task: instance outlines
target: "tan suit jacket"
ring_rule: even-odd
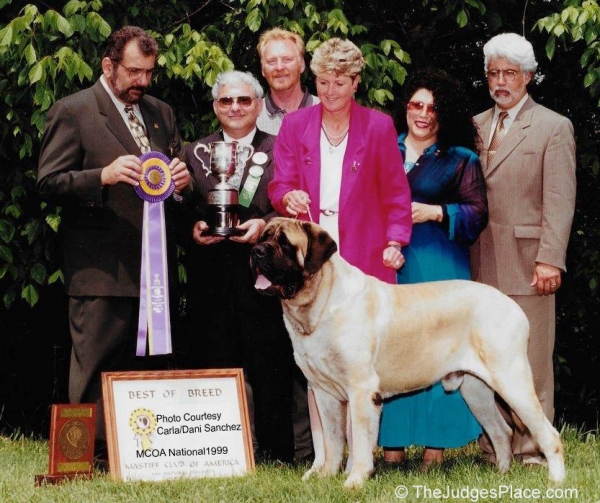
[[[536,261],[565,269],[565,257],[574,211],[576,186],[575,173],[575,144],[570,120],[536,103],[529,97],[515,118],[489,166],[487,162],[487,145],[492,125],[493,107],[473,118],[479,128],[484,148],[481,153],[481,161],[488,193],[489,224],[472,247],[471,258],[473,279],[496,287],[508,295],[536,295],[535,288],[530,286]]]

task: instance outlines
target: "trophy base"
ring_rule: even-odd
[[[239,206],[236,204],[225,204],[219,205],[209,204],[208,209],[207,221],[209,228],[206,233],[206,235],[227,237],[230,236],[237,236],[245,234],[246,231],[237,229],[237,225],[239,224]],[[237,192],[234,193],[237,197]]]
[[[205,232],[206,235],[215,236],[225,237],[234,236],[239,236],[245,234],[246,231],[234,228],[211,228]]]

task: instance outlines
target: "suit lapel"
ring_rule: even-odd
[[[99,79],[94,86],[93,90],[98,106],[99,113],[104,117],[104,121],[106,126],[111,132],[117,141],[121,143],[126,151],[141,156],[141,152],[123,118],[100,81]]]
[[[350,196],[359,177],[360,169],[364,168],[362,160],[364,156],[365,143],[368,139],[369,132],[367,129],[367,116],[359,105],[353,101],[350,119],[350,126],[348,142],[343,162],[339,207],[340,211],[342,211]]]
[[[533,108],[535,102],[529,97],[517,115],[506,135],[500,144],[497,151],[490,164],[485,171],[485,177],[490,176],[516,147],[526,138],[530,128]]]
[[[317,194],[318,200],[314,202],[316,207],[320,209],[320,170],[321,166],[320,145],[320,135],[322,115],[322,104],[311,109],[312,112],[309,117],[306,126],[300,138],[301,146],[301,158],[303,165],[303,174],[307,184],[309,194]]]
[[[257,129],[251,144],[254,149],[254,153],[263,151],[261,148],[263,142],[266,137],[266,133],[263,132],[259,129]],[[240,190],[243,188],[247,178],[249,175],[249,170],[251,166],[255,164],[253,160],[253,156],[250,156],[246,161],[243,174],[241,179]],[[264,169],[264,166],[260,166],[260,167]]]

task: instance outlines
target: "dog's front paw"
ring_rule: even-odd
[[[353,469],[343,485],[347,489],[357,489],[361,488],[369,477],[369,473],[361,473]]]
[[[310,478],[313,474],[322,477],[332,476],[338,473],[340,468],[339,464],[329,463],[322,464],[313,464],[311,468],[302,476],[302,480],[305,481]]]
[[[313,474],[317,474],[322,468],[322,464],[316,464],[314,461],[313,464],[309,470],[305,472],[302,478],[303,481],[307,481]]]

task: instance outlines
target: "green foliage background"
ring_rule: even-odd
[[[482,45],[494,34],[504,31],[521,32],[534,43],[540,67],[531,91],[537,101],[571,118],[575,126],[578,149],[578,202],[569,253],[569,269],[559,295],[557,368],[559,413],[575,422],[593,424],[598,418],[598,386],[585,377],[587,371],[597,372],[600,345],[597,337],[600,315],[598,287],[600,229],[596,199],[599,186],[598,127],[598,100],[600,96],[600,8],[596,0],[402,0],[381,0],[374,2],[331,0],[85,0],[24,2],[0,0],[0,328],[0,361],[22,362],[22,355],[46,351],[42,362],[54,376],[48,396],[57,399],[57,360],[68,359],[68,335],[64,320],[56,235],[60,225],[60,208],[41,202],[34,189],[41,134],[47,112],[55,101],[93,83],[99,76],[102,43],[113,29],[131,23],[149,29],[160,43],[159,73],[150,92],[172,105],[177,112],[181,133],[188,142],[216,129],[209,91],[218,72],[234,68],[261,74],[255,48],[261,31],[276,25],[300,32],[307,44],[307,60],[321,41],[333,36],[348,37],[360,46],[367,62],[357,98],[362,102],[394,114],[397,96],[407,74],[426,64],[444,68],[463,80],[471,91],[475,111],[492,106],[483,77]],[[20,370],[8,370],[0,385],[10,398]],[[49,324],[60,330],[61,335],[49,339],[46,330]],[[312,79],[305,75],[306,84],[312,89]]]

